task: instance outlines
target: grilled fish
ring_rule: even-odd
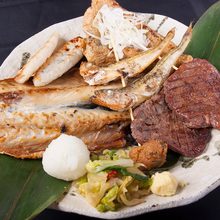
[[[170,74],[173,66],[176,62],[178,58],[183,52],[187,46],[191,38],[192,34],[192,27],[190,26],[184,35],[182,40],[178,47],[171,50],[171,52],[163,57],[157,64],[149,73],[133,82],[129,84],[126,88],[113,90],[106,90],[96,91],[94,96],[92,97],[92,101],[97,104],[103,106],[107,107],[111,109],[120,111],[124,111],[130,108],[138,106],[140,104],[150,97],[158,92],[162,86],[164,82]]]
[[[18,111],[11,112],[5,111],[0,112],[0,153],[8,154],[18,158],[33,158],[40,157],[45,148],[49,142],[61,134],[62,132],[80,137],[90,132],[101,130],[105,125],[115,124],[119,122],[130,122],[130,115],[126,112],[122,113],[97,109],[66,108],[59,108],[54,110],[34,111],[30,112]]]
[[[57,46],[59,38],[59,35],[56,33],[55,32],[45,44],[43,47],[38,50],[18,72],[15,78],[15,81],[19,83],[23,83],[27,81],[30,77],[34,75],[37,70],[41,67],[52,54]]]
[[[163,51],[167,46],[174,36],[175,34],[175,30],[173,29],[169,31],[167,35],[163,41],[157,46],[144,52],[142,52],[135,56],[134,57],[128,58],[111,65],[107,67],[99,67],[91,63],[89,63],[83,62],[80,67],[80,74],[89,85],[96,85],[105,84],[109,82],[117,79],[122,76],[125,78],[130,78],[138,76],[141,73],[160,56]]]
[[[63,47],[53,54],[39,69],[35,74],[33,80],[34,85],[37,86],[43,86],[48,84],[54,80],[58,78],[68,71],[71,68],[80,61],[83,56],[82,51],[85,43],[83,39],[79,37],[78,37],[69,41],[63,45]]]
[[[83,141],[88,147],[89,150],[92,151],[97,152],[105,150],[103,149],[121,148],[125,146],[126,142],[125,136],[124,127],[128,125],[128,123],[122,123],[120,124],[106,125],[101,129],[96,131],[88,132],[83,135],[80,137]]]
[[[90,86],[84,82],[82,78],[79,74],[78,69],[73,69],[63,76],[50,84],[46,86],[42,87],[35,87],[29,82],[25,84],[18,84],[12,80],[0,81],[0,109],[2,105],[9,108],[12,110],[32,110],[36,109],[41,110],[41,109],[58,107],[71,106],[81,106],[91,104],[90,98],[96,90],[107,88],[107,89],[120,88],[122,87],[121,83],[112,83],[105,86]]]
[[[43,152],[51,141],[59,136],[61,133],[59,129],[55,129],[47,128],[42,129],[34,127],[28,127],[24,126],[21,128],[9,127],[5,127],[0,129],[0,152],[1,154],[5,154],[18,158],[29,158],[33,159],[42,157]]]

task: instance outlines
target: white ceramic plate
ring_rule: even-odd
[[[171,171],[178,179],[187,182],[188,184],[185,188],[176,195],[172,197],[160,197],[153,195],[147,196],[145,202],[133,207],[128,207],[116,212],[99,213],[92,207],[80,196],[74,193],[74,188],[71,188],[69,192],[57,205],[52,207],[68,212],[71,212],[89,216],[107,219],[116,219],[128,217],[148,212],[162,209],[175,207],[191,203],[201,198],[220,185],[220,173],[218,167],[220,167],[220,158],[219,154],[220,150],[219,148],[220,144],[220,131],[214,130],[212,132],[212,138],[207,146],[207,150],[199,157],[191,167],[187,168],[182,168],[183,162],[179,162]],[[0,68],[0,79],[12,77],[16,74],[20,66],[22,55],[24,52],[28,52],[32,54],[43,44],[54,31],[58,32],[65,41],[79,35],[83,36],[82,25],[82,17],[80,17],[53,25],[37,34],[25,41],[13,50],[11,54],[9,55]],[[141,15],[145,16],[149,26],[164,36],[172,27],[176,27],[176,35],[174,39],[174,43],[178,44],[180,41],[187,27],[178,21],[159,15],[143,14]]]

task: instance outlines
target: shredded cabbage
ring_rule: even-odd
[[[102,199],[101,201],[96,208],[97,208],[98,211],[102,212],[111,211],[115,211],[117,207],[117,205],[114,201],[117,197],[119,189],[120,188],[116,185],[117,186],[112,187]]]
[[[139,190],[139,186],[134,180],[132,177],[129,176],[125,178],[119,189],[117,200],[121,203],[127,206],[133,206],[143,202],[144,201],[143,197],[144,195],[148,195],[150,192],[149,188]]]
[[[100,34],[100,40],[103,45],[107,46],[113,50],[117,61],[118,60],[122,59],[124,55],[122,50],[126,47],[132,47],[143,50],[147,50],[148,41],[146,35],[147,30],[143,29],[137,29],[137,25],[143,24],[143,20],[140,19],[136,14],[131,12],[125,11],[121,8],[111,8],[104,4],[103,6],[98,12],[93,22],[93,26],[97,28]]]
[[[86,200],[100,212],[113,211],[117,210],[120,206],[130,206],[135,205],[143,201],[143,196],[148,195],[151,183],[151,179],[138,169],[139,165],[134,163],[132,160],[128,159],[128,151],[120,149],[121,150],[112,150],[114,151],[107,150],[101,155],[97,156],[95,161],[90,161],[86,166],[87,171],[87,175],[86,175],[78,180],[76,185],[79,193],[86,198]],[[102,157],[102,160],[98,159]]]
[[[133,160],[129,159],[121,159],[117,160],[97,160],[91,161],[91,160],[87,163],[86,168],[88,172],[95,173],[99,172],[108,168],[108,167],[117,166],[126,167],[130,167],[134,166],[134,164]]]
[[[85,197],[88,202],[93,206],[96,207],[97,205],[103,197],[105,195],[106,191],[112,187],[114,183],[109,181],[107,183],[107,173],[105,172],[102,172],[94,174],[92,173],[88,173],[87,176],[87,182],[82,183],[78,183],[78,191],[81,195]]]
[[[104,150],[102,155],[99,155],[98,159],[101,160],[113,160],[126,159],[130,159],[129,156],[129,150],[127,149],[111,150],[107,149],[105,150]]]

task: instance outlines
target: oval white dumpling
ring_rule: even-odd
[[[85,165],[89,162],[90,154],[86,146],[81,139],[77,138],[78,137],[62,134],[56,139],[51,142],[45,151],[43,155],[42,161],[43,167],[46,173],[56,178],[64,180],[69,181],[77,179],[85,174],[86,170]]]

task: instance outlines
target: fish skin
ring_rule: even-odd
[[[164,56],[150,72],[142,77],[130,83],[126,88],[113,90],[104,90],[96,91],[94,96],[91,99],[93,103],[109,108],[113,110],[122,111],[128,110],[130,108],[135,107],[139,105],[147,99],[151,98],[155,94],[159,91],[162,86],[164,82],[170,74],[172,69],[179,57],[184,51],[188,44],[191,38],[192,34],[192,26],[190,25],[188,29],[184,35],[182,40],[177,48],[172,49],[170,53]]]
[[[136,77],[142,72],[160,56],[165,48],[166,48],[174,36],[175,34],[175,29],[171,29],[173,30],[170,30],[165,38],[159,45],[144,52],[142,52],[137,55],[136,56],[124,59],[114,64],[112,64],[107,67],[99,67],[91,63],[89,63],[83,62],[80,67],[80,74],[89,85],[96,85],[105,84],[121,77],[122,76],[125,78],[131,78]]]
[[[63,76],[50,84],[42,87],[35,87],[30,83],[22,84],[18,84],[11,80],[0,81],[0,108],[4,108],[4,105],[13,110],[39,110],[43,109],[48,108],[71,106],[81,106],[91,104],[90,97],[94,94],[96,90],[105,89],[111,89],[122,88],[121,82],[116,82],[103,86],[90,86],[84,82],[83,78],[79,74],[78,69],[73,69]]]

